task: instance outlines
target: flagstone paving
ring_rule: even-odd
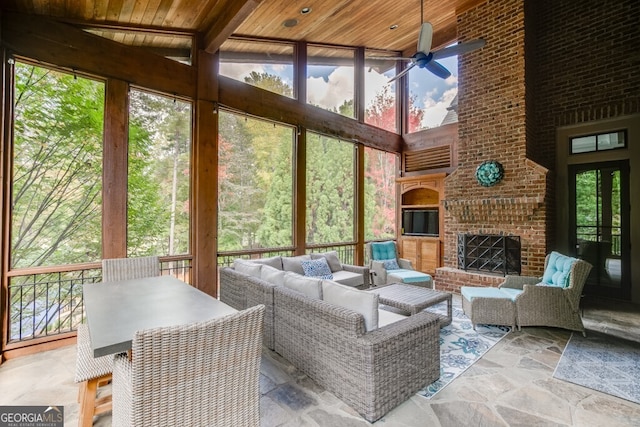
[[[416,395],[376,422],[374,426],[412,427],[435,426],[582,426],[637,426],[640,419],[640,405],[553,378],[552,375],[571,333],[567,331],[550,328],[523,328],[521,332],[512,332],[484,355],[481,359],[430,400]],[[261,371],[261,425],[265,427],[294,427],[307,426],[354,427],[371,425],[332,394],[324,390],[274,352],[264,350]],[[77,385],[72,381],[75,365],[75,345],[10,360],[0,366],[0,405],[64,405],[65,425],[78,425]],[[111,426],[111,417],[109,413],[95,418],[95,426]]]

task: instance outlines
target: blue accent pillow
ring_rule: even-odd
[[[391,241],[386,242],[372,242],[371,245],[372,259],[380,261],[385,260],[394,259],[397,257],[396,250],[395,242]]]
[[[566,256],[554,251],[549,255],[549,259],[543,276],[542,283],[544,285],[565,288],[569,286],[570,272],[573,265],[576,261],[576,258]]]
[[[398,261],[395,258],[391,259],[380,260],[384,263],[383,264],[385,270],[396,270],[400,269],[400,267],[397,262]]]
[[[301,261],[301,265],[305,276],[314,277],[324,279],[334,279],[330,268],[328,264],[327,259],[323,257],[323,258],[318,259]]]

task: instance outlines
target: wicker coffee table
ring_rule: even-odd
[[[440,319],[440,328],[450,324],[452,320],[452,295],[447,292],[438,291],[423,287],[401,284],[392,284],[379,288],[375,288],[368,291],[379,295],[379,303],[393,307],[409,313],[413,315],[427,308],[443,301],[447,301],[447,315],[441,315],[437,314]]]

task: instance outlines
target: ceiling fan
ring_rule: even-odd
[[[452,73],[436,60],[461,54],[481,48],[485,45],[484,39],[479,39],[461,43],[443,48],[435,51],[431,51],[433,28],[430,22],[423,22],[423,3],[421,0],[421,24],[416,53],[410,57],[376,57],[372,59],[412,61],[405,69],[389,80],[389,83],[401,78],[417,65],[420,68],[425,68],[437,76],[444,79],[448,78]]]

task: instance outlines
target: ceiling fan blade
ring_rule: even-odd
[[[457,55],[478,49],[483,47],[487,43],[482,39],[478,39],[472,41],[464,42],[438,50],[433,52],[433,59],[435,60]]]
[[[413,67],[417,65],[417,63],[413,62],[415,63],[412,63],[406,68],[395,76],[390,79],[387,83],[390,83],[395,81],[399,79],[409,72]]]
[[[428,54],[431,48],[433,28],[430,22],[426,22],[421,25],[420,30],[417,47],[417,51],[422,53]]]
[[[449,70],[439,63],[434,60],[430,60],[425,66],[426,70],[427,69],[437,76],[443,79],[447,79],[451,74]]]

